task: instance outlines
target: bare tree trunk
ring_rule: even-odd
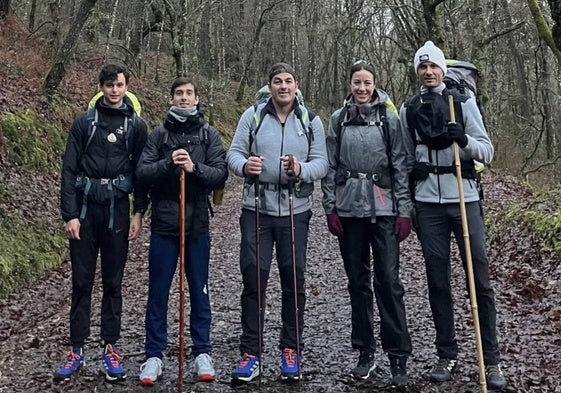
[[[10,2],[9,0],[0,0],[0,18],[2,18],[7,15],[9,14]]]
[[[109,47],[110,41],[112,37],[115,25],[115,22],[117,10],[119,4],[119,0],[115,0],[113,6],[112,14],[110,23],[109,30],[107,33],[105,47],[103,59],[106,63],[109,50]]]
[[[538,0],[527,0],[529,8],[533,17],[539,36],[545,41],[552,51],[559,65],[561,65],[561,49],[559,46],[559,42],[556,42],[553,36],[552,31],[542,13]],[[561,19],[561,14],[557,14],[557,17]]]
[[[97,1],[98,0],[83,0],[76,16],[74,24],[71,27],[67,34],[63,44],[56,54],[52,65],[43,83],[43,90],[47,97],[52,97],[58,86],[62,80],[65,74],[65,68],[68,62],[73,55],[80,35],[83,29],[86,24],[91,12]]]
[[[30,10],[29,15],[29,20],[28,27],[31,32],[33,32],[35,27],[35,18],[37,5],[37,1],[35,0],[31,0]]]
[[[543,122],[545,138],[546,157],[549,161],[554,156],[556,140],[553,122],[553,112],[550,86],[554,84],[552,80],[552,72],[548,58],[549,58],[549,54],[544,46],[540,45],[540,53],[542,69],[541,82],[542,88],[538,90],[541,97]]]
[[[236,102],[241,103],[243,99],[245,92],[245,88],[246,88],[251,65],[256,51],[256,48],[259,43],[260,35],[263,28],[266,22],[265,20],[265,16],[274,9],[277,4],[273,3],[266,8],[261,11],[257,25],[254,32],[253,39],[251,43],[251,48],[246,59],[245,64],[243,64],[242,76],[236,97]]]

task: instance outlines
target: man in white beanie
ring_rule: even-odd
[[[400,109],[400,120],[414,140],[415,162],[411,163],[414,188],[412,190],[416,213],[417,235],[421,244],[425,261],[430,304],[436,331],[436,345],[438,361],[429,373],[430,380],[437,382],[449,381],[458,368],[458,347],[455,334],[452,293],[450,282],[450,240],[453,232],[465,269],[466,261],[461,218],[459,189],[455,171],[453,143],[460,147],[460,158],[465,205],[469,230],[470,244],[482,341],[487,386],[491,389],[501,389],[506,386],[506,380],[500,367],[500,356],[496,331],[496,313],[494,292],[490,284],[489,267],[485,246],[485,226],[476,179],[474,160],[489,164],[493,157],[494,151],[475,101],[468,96],[446,89],[443,79],[447,69],[444,53],[431,41],[427,41],[414,55],[415,72],[421,84],[420,94],[409,99]],[[447,100],[449,95],[453,95],[456,121],[452,123]]]

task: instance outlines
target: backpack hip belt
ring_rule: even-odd
[[[429,174],[434,174],[438,175],[450,173],[456,175],[456,169],[454,165],[448,166],[439,166],[424,162],[417,162],[414,166],[413,173],[416,181],[422,181],[428,178]],[[476,179],[477,177],[475,172],[475,168],[473,160],[461,160],[461,169],[462,177],[470,179]]]
[[[80,174],[76,179],[75,188],[83,191],[83,199],[82,208],[80,214],[80,220],[85,219],[87,211],[87,205],[88,199],[93,187],[98,187],[102,186],[106,189],[109,196],[110,204],[110,217],[108,227],[108,229],[113,229],[114,219],[115,189],[119,190],[128,195],[133,189],[132,174],[125,175],[121,174],[114,179],[104,178],[91,178]]]
[[[391,180],[389,175],[384,175],[380,173],[372,172],[360,172],[352,170],[346,170],[344,173],[344,179],[354,178],[366,180],[371,180],[373,183],[382,188],[391,188]]]

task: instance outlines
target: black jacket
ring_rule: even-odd
[[[209,194],[211,190],[222,188],[228,177],[227,164],[225,160],[226,153],[217,130],[207,124],[200,110],[196,115],[189,117],[185,123],[180,123],[172,116],[168,114],[163,126],[156,127],[149,137],[136,170],[137,179],[145,185],[150,187],[150,198],[152,202],[151,230],[156,233],[167,235],[179,235],[179,186],[180,170],[173,162],[171,156],[172,152],[180,148],[187,150],[196,166],[195,173],[186,173],[186,235],[194,235],[209,232]]]
[[[134,177],[134,172],[147,138],[147,128],[145,122],[138,116],[134,115],[134,121],[129,121],[126,133],[131,135],[126,135],[122,131],[126,119],[133,119],[133,106],[126,96],[124,101],[127,105],[122,108],[111,108],[102,104],[103,97],[97,101],[95,107],[98,112],[98,120],[96,130],[88,144],[90,126],[87,116],[87,112],[80,114],[75,120],[70,130],[62,165],[61,196],[61,214],[65,222],[79,217],[83,196],[82,191],[76,188],[76,180],[78,176],[86,176],[92,179],[114,179],[120,176],[132,176],[134,188],[134,212],[144,212],[148,204],[147,190],[136,184]]]

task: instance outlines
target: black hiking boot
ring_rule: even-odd
[[[500,390],[506,387],[507,383],[503,373],[499,365],[488,365],[485,369],[486,381],[487,385],[490,390]]]
[[[356,367],[351,370],[351,376],[356,379],[368,379],[370,375],[376,368],[376,366],[373,353],[366,351],[360,351],[359,359]]]
[[[408,381],[408,377],[406,369],[406,364],[407,358],[403,357],[401,358],[390,358],[390,362],[391,382],[392,386],[399,388],[403,388],[407,385]]]

